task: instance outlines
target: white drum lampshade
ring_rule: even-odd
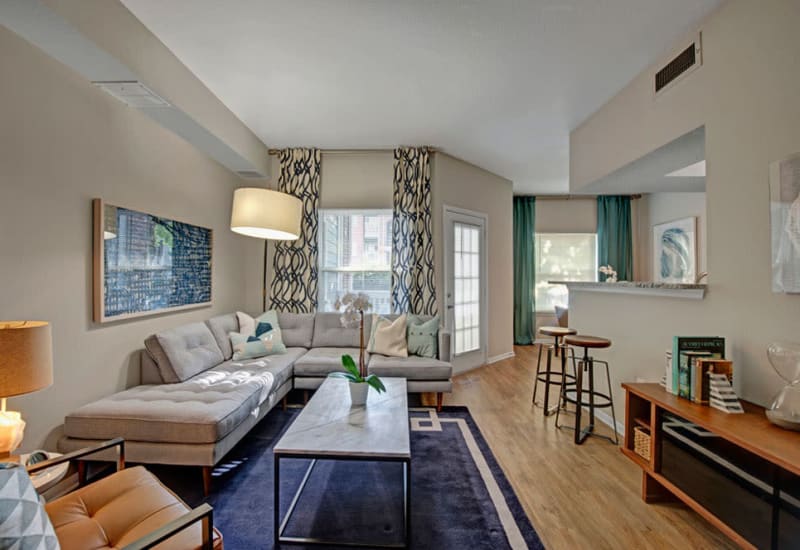
[[[263,188],[238,188],[234,193],[231,221],[231,230],[237,233],[256,238],[275,240],[294,240],[299,238],[302,212],[302,202],[296,197],[280,192]]]

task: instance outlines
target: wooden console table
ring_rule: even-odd
[[[743,401],[744,414],[730,414],[680,398],[667,392],[658,384],[631,383],[622,385],[626,393],[624,454],[642,468],[642,499],[649,503],[678,498],[743,548],[796,548],[800,540],[800,433],[785,430],[771,424],[759,406]],[[634,430],[637,426],[649,434],[649,460],[634,451]]]

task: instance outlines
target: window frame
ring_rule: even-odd
[[[348,267],[340,267],[333,269],[325,267],[326,253],[324,224],[323,217],[327,214],[331,214],[339,216],[352,215],[370,216],[385,215],[393,216],[393,208],[367,208],[363,209],[355,208],[319,208],[318,211],[319,220],[317,241],[318,247],[318,260],[317,264],[318,274],[318,279],[322,281],[324,272],[339,273],[362,273],[373,272],[388,273],[391,281],[392,265],[392,252],[390,252],[389,264],[387,269],[355,269]],[[324,285],[318,284],[317,294],[318,306],[318,311],[324,312],[329,311],[324,309],[324,296],[325,290]],[[390,239],[389,246],[391,246],[391,234]],[[378,246],[381,244],[379,237]]]

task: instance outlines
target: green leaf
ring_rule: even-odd
[[[364,381],[361,377],[348,372],[349,373],[341,372],[335,372],[328,375],[330,377],[341,378],[346,379],[353,383],[364,383]]]
[[[363,381],[360,375],[359,369],[354,360],[350,355],[346,354],[341,357],[342,364],[345,369],[350,373],[357,377],[359,381]]]
[[[379,393],[387,391],[384,385],[377,375],[372,374],[367,377],[365,381],[371,386]]]

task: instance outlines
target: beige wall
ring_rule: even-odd
[[[595,199],[547,199],[537,198],[535,212],[535,231],[541,233],[595,233],[597,229],[597,203]]]
[[[782,385],[765,358],[766,345],[775,340],[797,341],[800,322],[800,297],[771,293],[768,164],[800,150],[800,54],[796,30],[800,24],[800,3],[793,0],[729,0],[703,24],[704,65],[655,101],[649,88],[653,70],[646,71],[571,135],[571,189],[576,190],[598,177],[603,176],[694,128],[706,125],[707,262],[710,282],[706,300],[697,302],[598,294],[575,300],[571,320],[579,330],[611,337],[615,344],[610,353],[615,384],[641,376],[654,379],[661,375],[662,355],[674,334],[717,334],[727,337],[729,352],[736,364],[736,383],[743,397],[765,405]],[[617,392],[618,407],[622,396]]]
[[[250,241],[229,231],[229,217],[233,189],[244,182],[142,114],[123,105],[9,31],[0,26],[0,242],[0,316],[5,319],[43,319],[53,323],[54,384],[44,391],[9,400],[10,408],[22,411],[28,425],[22,448],[53,447],[56,430],[69,410],[138,382],[138,353],[147,334],[237,308],[244,300],[245,273],[242,260]],[[134,209],[146,211],[214,229],[213,307],[102,325],[92,323],[92,238],[91,199],[96,197]]]
[[[246,126],[157,38],[118,0],[82,0],[78,1],[42,0],[46,5],[70,23],[79,31],[134,72],[146,84],[196,121],[250,162],[264,174],[269,175],[269,163],[267,159],[267,148],[251,130]]]
[[[654,276],[653,265],[653,226],[659,224],[689,217],[696,217],[697,267],[697,274],[707,271],[706,209],[706,197],[704,192],[693,193],[656,193],[642,196],[638,203],[638,222],[634,229],[637,233],[639,246],[637,253],[641,259],[639,275],[640,280],[653,280]]]
[[[487,234],[488,246],[488,329],[488,358],[494,358],[513,352],[513,314],[512,185],[510,181],[443,153],[436,153],[434,157],[432,169],[432,199],[437,295],[440,314],[445,311],[444,297],[443,238],[443,205],[466,209],[486,214],[488,218]]]

